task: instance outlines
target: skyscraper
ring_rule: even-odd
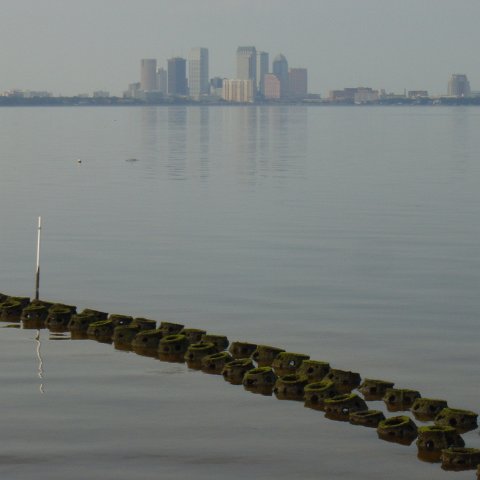
[[[190,96],[197,98],[201,95],[208,94],[209,92],[209,66],[208,49],[199,47],[190,49],[188,65],[188,83]]]
[[[307,68],[290,68],[288,76],[289,78],[289,96],[293,98],[303,98],[307,95],[308,91],[308,87]]]
[[[156,59],[141,59],[141,77],[140,86],[141,90],[147,92],[156,90],[156,73],[157,63]]]
[[[257,85],[257,91],[264,94],[264,75],[269,73],[269,53],[262,51],[258,51],[257,54],[256,70],[257,82],[256,87]]]
[[[471,92],[470,88],[470,84],[465,74],[452,74],[451,78],[448,83],[448,95],[451,96],[464,97],[469,96]]]
[[[257,80],[256,72],[257,56],[255,47],[251,46],[245,47],[238,47],[236,55],[237,63],[237,68],[236,79],[249,79],[253,80],[254,85],[256,89],[256,78]]]
[[[288,96],[288,86],[289,82],[288,75],[288,63],[284,55],[280,54],[274,58],[272,65],[272,72],[277,76],[280,81],[280,95],[282,99]]]
[[[161,93],[165,95],[167,94],[167,89],[168,81],[167,72],[163,67],[162,69],[161,67],[157,69],[157,90]]]
[[[168,95],[187,95],[186,63],[186,59],[178,57],[174,57],[167,60],[168,80]]]

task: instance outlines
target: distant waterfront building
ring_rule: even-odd
[[[147,92],[156,90],[156,79],[157,59],[141,59],[141,73],[140,78],[141,90]]]
[[[354,103],[359,104],[363,104],[374,103],[379,100],[379,92],[370,88],[363,88],[361,87],[356,89],[354,96]]]
[[[470,88],[470,84],[467,78],[467,75],[463,74],[452,74],[451,78],[448,83],[448,96],[465,97],[469,96],[471,92]]]
[[[277,76],[280,81],[280,95],[282,99],[288,96],[289,77],[289,73],[288,63],[284,55],[280,54],[275,57],[272,63],[272,73]]]
[[[265,74],[264,79],[264,95],[265,99],[280,99],[281,95],[281,85],[280,81],[278,77],[272,73],[268,73],[270,74]]]
[[[333,90],[329,92],[329,101],[336,103],[355,103],[359,104],[372,103],[378,101],[380,97],[378,90],[374,90],[369,87],[359,87],[357,88],[346,88],[342,90]]]
[[[126,98],[138,99],[139,98],[139,94],[141,90],[141,86],[140,82],[136,82],[128,85],[128,89],[124,92],[123,96]]]
[[[110,95],[108,91],[94,91],[93,94],[93,98],[108,98]]]
[[[290,97],[295,98],[303,98],[307,96],[308,92],[308,73],[306,68],[290,68],[288,73],[289,85],[289,93]]]
[[[407,97],[411,99],[423,98],[427,98],[428,96],[428,91],[424,90],[415,90],[413,91],[408,91]]]
[[[198,48],[191,48],[189,56],[188,77],[189,95],[198,99],[201,95],[205,95],[209,93],[209,60],[208,49],[206,48],[196,47]]]
[[[163,68],[161,67],[157,69],[156,78],[156,88],[161,94],[166,95],[168,90],[167,85],[168,87],[168,80],[167,71]]]
[[[252,103],[254,100],[254,79],[223,79],[223,91],[222,98],[227,101],[231,102],[248,103]]]
[[[257,59],[256,48],[253,46],[249,46],[243,47],[239,46],[237,50],[236,56],[237,66],[236,78],[243,80],[253,80],[254,85],[256,89],[257,78],[256,71]]]
[[[219,77],[215,77],[210,80],[210,95],[217,97],[222,98],[223,94],[223,79]]]
[[[258,92],[264,95],[264,77],[269,71],[269,53],[262,51],[258,51],[256,59],[256,87]]]
[[[168,68],[168,91],[167,89],[169,95],[178,95],[183,96],[187,95],[186,63],[185,58],[175,57],[167,60]]]

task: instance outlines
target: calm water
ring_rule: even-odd
[[[150,108],[0,108],[0,292],[31,296],[34,288],[36,217],[43,215],[41,296],[75,305],[178,322],[240,340],[276,345],[361,373],[363,377],[390,379],[399,387],[419,389],[424,397],[445,398],[454,407],[479,411],[480,226],[479,222],[480,188],[480,108],[459,108],[154,107]],[[473,478],[473,472],[450,473],[416,459],[416,448],[381,442],[373,430],[331,421],[299,404],[251,394],[212,376],[89,341],[54,341],[44,329],[36,342],[36,330],[0,329],[1,432],[0,475],[2,479],[225,478],[380,479]],[[467,446],[480,447],[478,430],[464,435]],[[43,379],[38,378],[38,347],[42,358]]]

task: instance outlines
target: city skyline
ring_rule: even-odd
[[[210,50],[210,78],[217,76],[235,78],[236,65],[235,52],[239,45],[255,45],[258,51],[269,52],[270,60],[280,53],[284,54],[292,68],[307,67],[309,77],[309,91],[326,96],[330,90],[354,86],[365,86],[397,92],[408,90],[425,89],[434,94],[446,94],[448,80],[453,72],[468,74],[472,91],[480,90],[480,67],[471,49],[480,39],[476,23],[480,9],[480,4],[473,0],[460,0],[454,3],[445,0],[405,1],[400,4],[383,0],[301,1],[301,8],[284,0],[266,0],[260,3],[249,0],[223,2],[216,0],[171,2],[167,1],[139,0],[135,3],[104,0],[100,3],[87,0],[81,4],[56,0],[45,0],[40,3],[33,0],[3,0],[0,37],[5,48],[0,52],[1,77],[0,91],[14,89],[50,91],[55,95],[67,95],[104,90],[120,96],[126,85],[138,77],[138,59],[143,58],[164,59],[178,57],[187,59],[191,48],[200,44]]]

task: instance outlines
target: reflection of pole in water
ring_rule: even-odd
[[[36,345],[36,350],[38,362],[38,377],[43,380],[43,361],[41,355],[41,347],[40,334],[40,330],[37,330],[37,333],[35,338],[37,346]],[[39,388],[41,394],[45,393],[44,392],[44,389],[43,382],[41,382]]]

